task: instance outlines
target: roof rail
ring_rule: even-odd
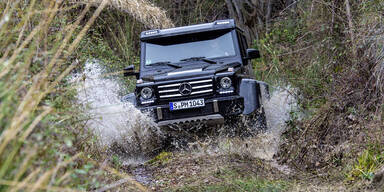
[[[166,29],[156,29],[144,31],[141,34],[140,39],[144,41],[146,40],[165,37],[180,35],[195,33],[210,31],[220,30],[227,29],[234,29],[236,28],[235,21],[232,19],[228,19],[224,20],[217,20],[213,22],[194,25],[185,26]]]

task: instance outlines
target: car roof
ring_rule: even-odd
[[[225,20],[219,20],[209,23],[200,24],[187,26],[179,27],[164,29],[159,29],[149,30],[141,32],[140,38],[142,41],[164,37],[165,37],[188,34],[202,32],[219,30],[228,29],[234,29],[236,28],[235,21],[232,19],[229,19]]]

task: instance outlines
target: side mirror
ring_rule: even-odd
[[[253,59],[260,58],[260,54],[259,50],[253,49],[247,49],[246,52],[246,59]]]
[[[137,79],[139,77],[139,73],[137,72],[135,72],[135,68],[134,65],[131,65],[123,69],[124,72],[123,73],[125,77],[130,76],[136,76]]]

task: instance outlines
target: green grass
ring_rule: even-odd
[[[362,152],[357,158],[351,169],[347,175],[347,180],[354,180],[359,179],[372,180],[375,172],[378,168],[384,165],[384,149],[382,145],[380,144],[372,144],[367,146],[369,147],[363,151]]]
[[[162,152],[158,155],[152,159],[145,163],[155,165],[159,164],[160,165],[166,163],[172,158],[173,154],[172,152],[164,152],[164,151]]]
[[[202,186],[186,187],[184,189],[180,189],[180,191],[203,191],[210,192],[210,191],[214,192],[218,191],[227,192],[239,191],[260,192],[276,192],[285,191],[286,187],[286,185],[279,182],[268,181],[256,178],[250,178],[246,179],[238,179],[228,182],[225,183]]]
[[[279,180],[270,180],[255,176],[249,175],[245,176],[235,170],[226,169],[222,171],[224,173],[217,178],[222,181],[211,183],[204,183],[205,178],[201,178],[199,185],[188,185],[177,189],[173,189],[170,191],[183,191],[187,192],[200,191],[216,191],[231,192],[235,191],[264,192],[276,192],[285,191],[289,188],[289,184],[287,182]]]
[[[318,108],[326,102],[325,96],[328,91],[329,87],[328,85],[331,80],[330,71],[333,70],[326,67],[330,61],[329,58],[322,57],[322,50],[314,50],[310,46],[308,51],[302,47],[298,46],[296,41],[302,37],[304,32],[309,27],[302,24],[299,19],[288,18],[286,21],[276,24],[273,29],[257,41],[254,42],[254,47],[260,49],[263,56],[262,58],[254,61],[255,74],[257,78],[267,82],[273,85],[278,85],[280,86],[289,85],[294,88],[298,88],[299,92],[303,97],[299,102],[303,107],[310,108]],[[323,41],[325,39],[309,39],[312,41],[316,41],[314,43]],[[309,50],[311,55],[312,56],[307,56]],[[297,51],[303,48],[303,51]]]

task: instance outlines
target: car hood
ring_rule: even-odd
[[[143,76],[142,79],[146,81],[158,82],[159,81],[173,80],[189,78],[193,77],[206,76],[212,76],[215,74],[220,72],[227,71],[229,67],[240,67],[241,65],[240,63],[236,62],[235,63],[221,64],[214,64],[196,65],[192,67],[190,66],[183,67],[178,69],[162,71],[162,72],[151,75]]]

